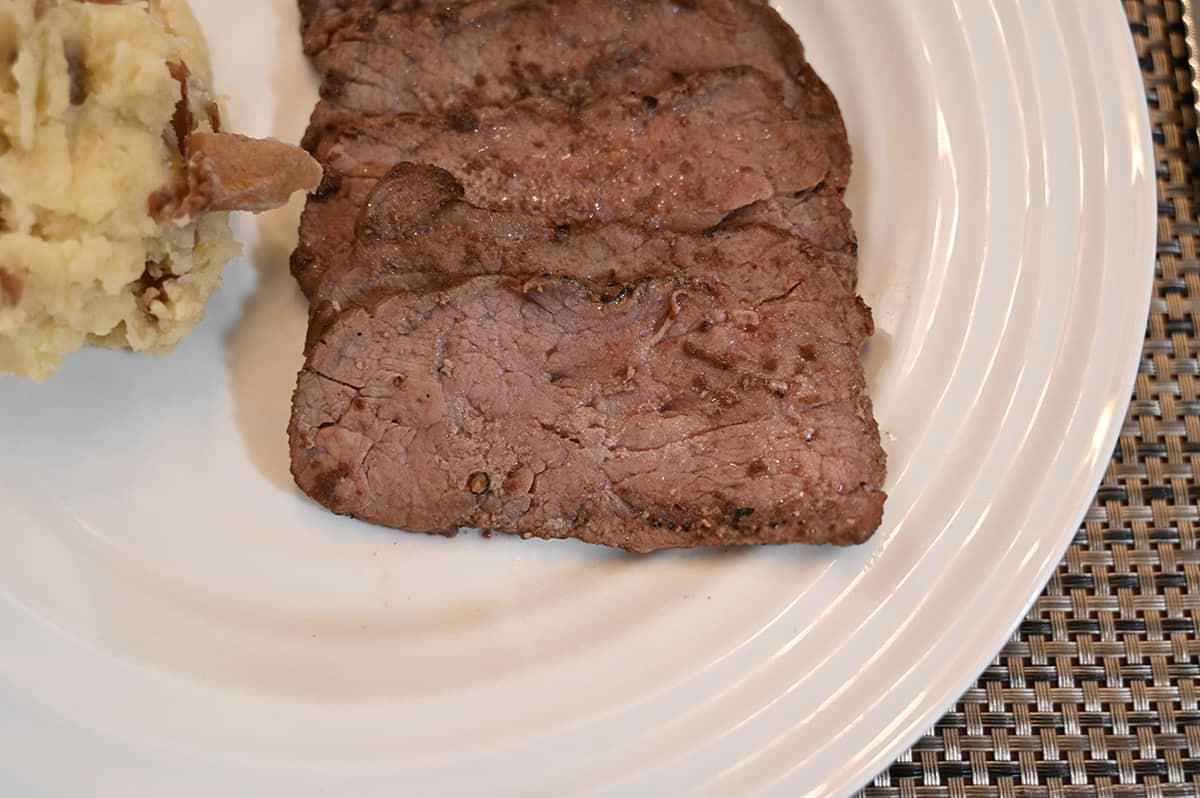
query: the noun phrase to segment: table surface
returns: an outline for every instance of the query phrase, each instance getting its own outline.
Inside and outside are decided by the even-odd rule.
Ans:
[[[1084,521],[1048,586],[1000,654],[951,710],[908,751],[859,794],[859,798],[986,796],[1200,796],[1200,549],[1196,544],[1200,517],[1200,233],[1199,223],[1200,151],[1182,5],[1178,0],[1126,0],[1125,6],[1144,78],[1156,151],[1158,196],[1158,242],[1154,293],[1135,391],[1116,451]]]

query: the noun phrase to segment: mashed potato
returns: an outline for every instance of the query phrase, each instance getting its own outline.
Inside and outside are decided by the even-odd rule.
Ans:
[[[211,94],[211,70],[203,39],[185,0],[134,0],[122,3],[69,0],[0,0],[0,374],[13,373],[41,380],[52,374],[66,355],[91,342],[158,354],[168,351],[199,322],[225,263],[239,252],[224,212],[242,207],[258,210],[283,203],[292,190],[314,186],[320,171],[302,152],[275,142],[256,142],[219,132],[220,116]],[[278,182],[289,166],[273,163],[274,197],[255,196],[255,176],[227,158],[262,158],[264,146],[269,156],[303,166],[286,186]],[[244,204],[219,195],[222,182],[238,185]],[[211,142],[219,163],[193,144]]]

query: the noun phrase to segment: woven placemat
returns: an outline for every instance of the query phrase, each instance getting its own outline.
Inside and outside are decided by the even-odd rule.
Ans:
[[[1200,159],[1182,8],[1179,0],[1128,0],[1125,4],[1145,83],[1157,159],[1159,239],[1155,291],[1135,393],[1115,454],[1083,524],[1047,588],[1004,649],[947,715],[859,795],[868,798],[956,796],[1200,796],[1200,552],[1197,548],[1200,490],[1200,273],[1197,187]]]

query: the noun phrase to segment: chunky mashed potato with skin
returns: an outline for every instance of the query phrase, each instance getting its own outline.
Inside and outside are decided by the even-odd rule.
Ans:
[[[158,354],[168,351],[199,322],[225,263],[239,252],[224,212],[240,207],[257,210],[282,204],[293,189],[313,188],[320,172],[302,152],[275,142],[259,142],[219,133],[220,116],[211,94],[211,71],[203,39],[185,0],[139,0],[95,2],[80,0],[0,0],[0,374],[13,373],[41,380],[52,374],[66,355],[91,342]],[[193,140],[213,143],[218,158],[262,156],[261,148],[304,173],[269,201],[260,196],[243,205],[219,197],[222,180],[253,196],[256,176],[195,150]],[[274,182],[288,165],[275,163]]]

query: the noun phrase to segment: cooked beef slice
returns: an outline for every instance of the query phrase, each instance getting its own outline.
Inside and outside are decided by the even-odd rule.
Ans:
[[[646,221],[650,226],[697,231],[717,224],[730,212],[755,202],[802,192],[820,185],[830,170],[827,151],[810,126],[787,111],[773,87],[755,69],[733,68],[695,75],[663,89],[652,104],[637,96],[606,97],[579,108],[546,98],[529,98],[505,108],[487,107],[462,116],[397,115],[369,120],[350,118],[335,136],[324,136],[312,152],[335,174],[379,177],[401,160],[436,165],[454,174],[465,187],[467,199],[490,207],[538,211],[565,223],[589,219]]]
[[[672,547],[799,542],[849,544],[863,542],[880,523],[885,458],[864,386],[859,348],[871,331],[870,312],[852,295],[819,301],[787,296],[756,304],[739,301],[726,284],[678,277],[651,277],[621,286],[595,286],[569,278],[475,277],[431,291],[393,294],[371,307],[353,307],[338,317],[311,350],[299,379],[289,433],[295,479],[305,492],[335,512],[408,530],[442,532],[468,526],[549,538],[571,537],[640,552]]]
[[[469,118],[398,115],[368,120],[342,116],[334,124],[340,133],[321,135],[311,149],[331,177],[379,178],[400,161],[434,164],[451,172],[463,183],[469,201],[493,208],[540,212],[559,222],[626,220],[679,230],[700,230],[716,225],[731,212],[756,202],[807,191],[820,184],[830,169],[826,150],[809,125],[799,121],[781,105],[773,87],[755,70],[736,68],[691,76],[663,90],[653,105],[638,97],[607,97],[579,109],[548,98],[532,97],[506,108],[486,107]],[[352,219],[339,202],[314,200],[304,214],[296,275],[309,293],[313,282],[328,261],[322,250],[308,251],[307,242],[330,235],[334,225]],[[348,231],[331,236],[340,243],[350,238]],[[354,202],[353,185],[345,187]]]
[[[325,80],[314,122],[340,110],[386,116],[400,112],[478,111],[483,106],[508,105],[528,96],[555,98],[578,105],[606,95],[643,95],[672,77],[743,64],[760,70],[783,92],[785,103],[820,131],[833,163],[830,185],[842,190],[850,174],[851,154],[838,104],[828,88],[805,61],[803,47],[793,30],[763,0],[478,0],[474,2],[424,2],[409,0],[339,2],[300,0],[305,13],[304,43]]]
[[[483,275],[534,275],[551,273],[595,281],[624,283],[648,275],[681,275],[695,278],[725,280],[736,274],[732,288],[740,298],[756,302],[790,293],[801,298],[844,295],[853,284],[853,258],[837,258],[801,238],[768,226],[749,224],[697,234],[651,229],[629,224],[558,225],[541,215],[485,210],[462,200],[463,190],[450,174],[440,169],[406,163],[397,166],[375,186],[359,219],[353,256],[332,262],[311,296],[315,314],[323,320],[368,296],[424,289],[449,279]]]
[[[849,211],[834,190],[824,187],[796,198],[779,198],[738,210],[709,234],[740,227],[768,225],[803,238],[826,252],[832,267],[847,288],[854,288],[857,281],[856,241]],[[311,197],[306,213],[308,221],[301,226],[301,242],[293,257],[293,269],[313,298],[325,264],[349,263],[355,235],[355,221],[378,186],[374,178],[336,178],[326,182],[321,190]],[[415,167],[402,178],[408,189],[427,183],[429,173],[421,174]],[[396,195],[402,186],[391,182],[379,195]],[[456,197],[461,196],[461,189],[448,189],[442,185],[439,202],[457,191]],[[559,238],[571,231],[572,226],[553,225]]]
[[[871,330],[870,313],[854,294],[856,246],[849,213],[841,199],[852,161],[837,102],[807,63],[795,33],[761,0],[300,0],[306,49],[323,76],[322,96],[304,143],[326,164],[327,179],[307,207],[293,268],[315,305],[289,431],[294,475],[302,489],[336,512],[416,531],[449,532],[467,525],[542,537],[570,537],[640,551],[682,546],[805,542],[862,543],[881,521],[885,461],[857,353]],[[802,149],[826,159],[820,178],[793,179],[814,164],[778,145],[780,120],[806,132]],[[708,141],[734,145],[757,138],[753,146],[707,152]],[[428,168],[398,161],[445,165],[458,177]]]

